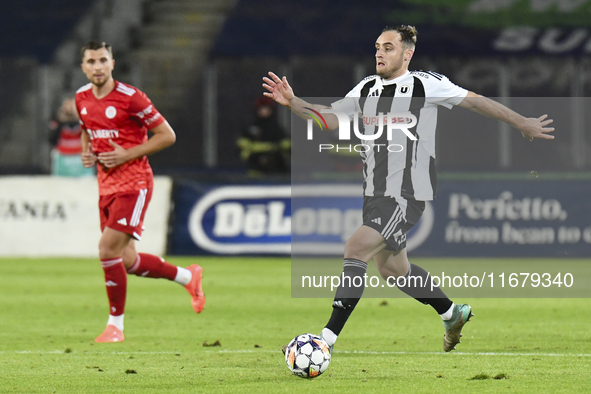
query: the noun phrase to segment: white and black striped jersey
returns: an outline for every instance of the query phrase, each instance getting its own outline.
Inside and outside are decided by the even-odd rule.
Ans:
[[[341,100],[332,104],[332,108],[346,113],[352,121],[363,122],[363,127],[359,129],[363,135],[370,136],[376,134],[378,114],[413,114],[417,120],[416,126],[408,129],[418,140],[409,139],[401,130],[395,130],[392,134],[392,139],[388,140],[384,127],[381,136],[374,140],[360,140],[366,147],[361,153],[364,166],[364,196],[377,196],[401,197],[424,201],[433,200],[436,192],[435,153],[435,136],[437,124],[437,106],[441,105],[449,108],[460,103],[466,96],[468,91],[450,82],[448,78],[435,72],[408,71],[403,75],[391,80],[384,80],[376,74],[365,78]],[[399,146],[391,152],[386,148],[388,145]],[[353,119],[356,113],[362,119]]]

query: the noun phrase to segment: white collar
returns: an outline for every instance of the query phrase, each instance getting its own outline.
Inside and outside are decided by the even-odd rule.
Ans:
[[[400,76],[390,80],[384,80],[382,77],[381,80],[383,85],[385,86],[394,84],[398,82],[409,75],[410,73],[411,72],[407,70],[404,74],[400,75]]]

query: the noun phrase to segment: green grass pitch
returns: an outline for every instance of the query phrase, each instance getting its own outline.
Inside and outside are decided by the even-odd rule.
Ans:
[[[320,331],[331,313],[331,299],[290,299],[290,260],[283,258],[169,258],[171,263],[185,266],[197,262],[204,267],[204,288],[208,303],[200,316],[192,311],[188,294],[180,285],[163,280],[129,277],[125,327],[126,342],[114,344],[96,344],[92,341],[104,329],[108,308],[100,262],[90,259],[0,259],[0,393],[197,393],[355,393],[552,392],[576,393],[591,392],[591,302],[587,299],[469,299],[476,315],[464,330],[464,338],[457,351],[447,354],[442,351],[443,325],[433,310],[410,299],[363,299],[340,336],[328,371],[317,379],[307,380],[290,375],[280,351],[281,347],[297,334]],[[221,346],[203,346],[218,341]]]

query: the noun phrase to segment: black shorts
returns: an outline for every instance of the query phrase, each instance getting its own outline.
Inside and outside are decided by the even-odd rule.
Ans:
[[[363,207],[363,224],[374,229],[382,234],[388,245],[385,250],[397,251],[406,248],[406,235],[411,228],[418,222],[425,208],[425,201],[408,200],[401,197],[377,197],[365,196]]]

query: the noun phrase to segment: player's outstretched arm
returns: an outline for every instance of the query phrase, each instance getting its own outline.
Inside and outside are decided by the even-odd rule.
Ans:
[[[543,115],[538,118],[527,118],[521,115],[498,102],[469,91],[467,95],[464,99],[458,106],[469,109],[488,117],[495,118],[507,123],[521,131],[523,137],[531,141],[535,138],[548,139],[554,139],[554,136],[546,134],[555,130],[553,127],[546,127],[554,121],[551,119],[546,119],[549,115]]]
[[[319,112],[323,109],[330,109],[332,107],[309,103],[295,96],[293,90],[289,84],[286,77],[280,78],[272,72],[268,72],[269,77],[263,77],[263,87],[268,91],[263,93],[266,96],[271,98],[281,105],[288,107],[297,115],[303,119],[312,119],[312,116],[305,114],[311,112],[305,108],[310,108],[315,111]],[[339,125],[337,117],[333,114],[322,114],[327,124],[329,130],[337,129]]]
[[[166,121],[150,130],[154,135],[146,142],[128,149],[122,147],[111,140],[108,141],[114,149],[109,152],[100,153],[98,159],[105,167],[110,168],[118,166],[128,161],[144,156],[152,154],[172,145],[176,141],[176,136],[170,125]]]

